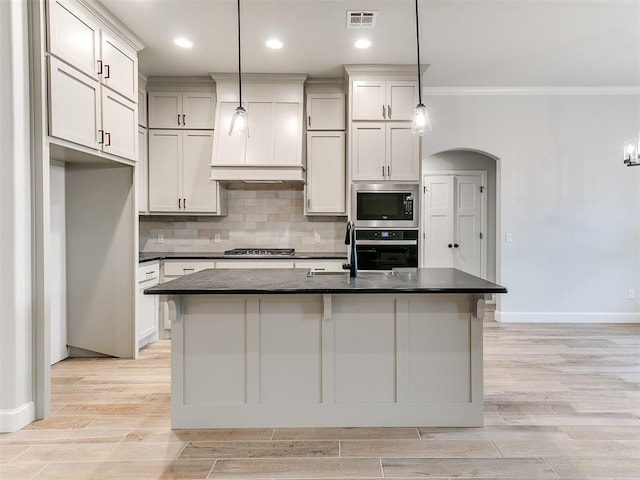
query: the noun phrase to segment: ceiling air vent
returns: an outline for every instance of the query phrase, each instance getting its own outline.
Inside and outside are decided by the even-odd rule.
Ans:
[[[373,28],[375,25],[377,15],[377,11],[347,11],[347,28]]]

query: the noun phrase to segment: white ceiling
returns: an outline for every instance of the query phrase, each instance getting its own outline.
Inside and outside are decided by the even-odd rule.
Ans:
[[[420,0],[421,62],[430,64],[424,83],[431,86],[640,86],[640,0]],[[241,0],[242,52],[243,73],[307,73],[314,77],[341,77],[343,64],[413,64],[416,60],[414,0]],[[215,72],[237,72],[236,0],[101,0],[102,4],[139,36],[146,46],[140,54],[140,70],[148,76],[200,76]],[[346,29],[347,10],[375,10],[378,14],[376,27],[370,30]],[[189,51],[176,47],[172,40],[178,36],[187,36],[196,44]],[[269,50],[263,44],[270,36],[277,36],[286,44],[282,50]],[[356,50],[352,44],[360,36],[368,36],[374,45],[368,50]]]

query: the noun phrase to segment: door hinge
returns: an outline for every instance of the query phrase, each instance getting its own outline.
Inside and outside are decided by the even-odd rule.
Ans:
[[[484,188],[484,186],[480,186],[480,193],[483,193],[484,191],[485,186]]]
[[[482,239],[483,239],[483,234],[481,231],[479,234],[479,238]]]

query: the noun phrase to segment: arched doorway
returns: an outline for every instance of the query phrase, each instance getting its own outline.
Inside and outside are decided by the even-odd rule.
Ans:
[[[454,149],[432,154],[422,160],[422,181],[423,193],[422,215],[423,246],[421,250],[421,266],[426,267],[453,266],[495,282],[499,281],[499,158],[484,152],[466,149]]]

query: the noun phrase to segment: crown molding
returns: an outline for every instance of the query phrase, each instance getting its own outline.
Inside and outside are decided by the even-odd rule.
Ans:
[[[640,95],[640,86],[594,86],[546,87],[433,87],[425,86],[423,90],[423,95],[430,96],[507,96],[564,95]]]
[[[243,83],[298,83],[303,84],[307,78],[307,74],[290,74],[242,73],[242,79]],[[211,77],[216,83],[221,82],[238,82],[238,73],[210,73]]]
[[[378,74],[382,75],[391,74],[406,74],[415,75],[417,70],[417,64],[400,64],[396,65],[390,64],[350,64],[348,65],[344,65],[343,67],[347,75],[370,74]],[[431,64],[421,64],[421,73],[424,74]]]
[[[80,4],[114,32],[122,40],[137,51],[142,50],[145,46],[141,39],[131,30],[127,27],[100,3],[95,0],[77,0]]]

